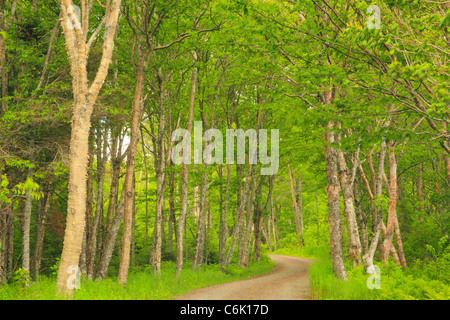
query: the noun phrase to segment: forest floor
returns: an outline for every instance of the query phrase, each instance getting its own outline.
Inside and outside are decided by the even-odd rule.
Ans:
[[[249,279],[235,281],[198,289],[178,297],[174,300],[306,300],[311,299],[311,292],[309,282],[308,270],[313,260],[305,258],[295,257],[280,255],[268,255],[276,264],[274,270],[268,274],[254,277]]]

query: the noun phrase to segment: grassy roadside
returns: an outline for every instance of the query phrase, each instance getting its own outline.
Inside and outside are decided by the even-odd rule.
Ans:
[[[450,300],[450,286],[448,282],[432,279],[428,276],[424,274],[422,269],[415,267],[403,269],[391,262],[386,265],[383,263],[375,263],[380,269],[380,289],[369,289],[367,283],[372,281],[371,276],[366,274],[362,266],[354,268],[346,262],[346,268],[348,277],[348,281],[341,280],[335,277],[332,268],[331,260],[328,247],[308,247],[300,248],[297,246],[280,249],[272,253],[309,258],[316,260],[311,266],[309,272],[313,299],[320,300]]]
[[[175,264],[170,262],[163,263],[160,277],[155,276],[149,266],[136,269],[130,273],[126,288],[120,285],[116,278],[111,277],[101,281],[95,281],[81,280],[81,289],[74,293],[73,300],[169,300],[198,288],[252,277],[273,271],[274,263],[264,255],[261,262],[251,263],[248,268],[242,269],[232,264],[222,273],[218,265],[208,265],[197,271],[192,271],[191,266],[187,264],[178,280],[175,276]],[[0,300],[49,300],[60,299],[56,294],[55,288],[57,280],[53,277],[42,277],[36,282],[32,283],[27,287],[19,282],[0,287]]]

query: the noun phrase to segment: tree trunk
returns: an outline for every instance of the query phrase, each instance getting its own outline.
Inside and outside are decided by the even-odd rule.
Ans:
[[[205,218],[206,210],[206,204],[207,182],[208,175],[204,170],[201,174],[200,196],[199,211],[199,215],[197,223],[197,232],[195,248],[193,259],[193,263],[192,267],[194,271],[195,270],[202,267],[204,260],[205,255],[204,248],[205,244],[206,228]],[[206,164],[203,169],[206,170]]]
[[[301,178],[299,175],[296,180],[296,201],[298,205],[299,214],[300,224],[300,233],[302,237],[302,242],[304,243],[303,237],[304,229],[304,223],[303,204],[303,194],[301,184]]]
[[[50,206],[51,192],[46,192],[44,197],[42,200],[43,205],[38,211],[36,221],[36,235],[34,252],[33,257],[33,262],[32,278],[37,282],[40,269],[42,254],[45,232],[45,225],[47,220],[49,208]]]
[[[374,235],[371,240],[368,252],[363,256],[363,260],[365,271],[370,274],[374,273],[373,260],[376,250],[381,239],[381,232],[383,220],[382,219],[382,211],[379,205],[375,209],[373,217],[373,222],[376,223],[374,227]],[[384,164],[386,152],[386,143],[384,137],[381,142],[379,155],[378,158],[378,171],[375,180],[375,198],[377,199],[381,196],[382,190],[382,179],[384,171]],[[362,167],[360,167],[362,173]],[[366,186],[368,185],[366,181]],[[367,190],[370,191],[370,188]]]
[[[165,183],[165,157],[164,140],[166,128],[166,118],[165,114],[166,104],[166,85],[168,81],[168,76],[162,74],[162,70],[160,68],[157,73],[159,84],[159,121],[157,141],[157,146],[156,148],[157,152],[155,164],[156,178],[157,182],[156,199],[155,234],[154,249],[152,253],[152,259],[151,264],[153,267],[155,274],[160,275],[161,271],[162,232],[163,222],[164,195],[163,195]]]
[[[10,222],[14,220],[13,212],[11,207],[0,210],[0,241],[1,245],[0,250],[0,286],[7,283],[7,279],[9,275],[8,270],[9,265],[8,256],[13,250],[13,248],[9,240],[12,238],[9,236],[14,229],[14,224]]]
[[[125,191],[123,224],[122,245],[120,260],[118,280],[122,285],[126,285],[127,281],[129,265],[130,265],[130,252],[132,233],[132,225],[133,205],[135,194],[134,183],[133,185],[135,171],[136,159],[139,134],[139,129],[143,107],[142,97],[143,97],[144,84],[145,62],[144,57],[141,57],[138,67],[132,113],[130,141],[128,149],[127,163],[127,167],[124,186]]]
[[[92,226],[88,241],[87,248],[86,253],[87,251],[87,278],[91,280],[94,278],[95,268],[95,259],[97,251],[97,239],[98,235],[97,233],[101,234],[101,232],[98,232],[100,226],[100,222],[103,221],[103,193],[105,177],[106,161],[107,161],[106,152],[106,144],[107,140],[105,131],[105,137],[102,141],[100,128],[97,131],[97,185],[96,206],[95,215]],[[101,243],[100,238],[98,243]]]
[[[394,232],[396,236],[400,262],[402,266],[406,267],[406,262],[404,254],[403,248],[397,216],[396,212],[397,192],[398,189],[397,184],[397,161],[395,155],[395,142],[390,140],[389,145],[390,152],[389,153],[389,167],[390,171],[389,194],[390,201],[389,204],[389,212],[387,220],[386,231],[385,239],[383,245],[383,253],[382,258],[387,264],[388,260],[389,252],[391,251],[390,247],[393,245],[392,243]]]
[[[245,179],[244,184],[244,190],[245,191],[241,192],[242,186],[241,187],[242,171],[243,171],[242,166],[244,165],[237,164],[236,167],[236,174],[238,183],[237,188],[237,209],[235,223],[233,227],[232,237],[231,242],[228,248],[225,263],[225,268],[231,263],[234,253],[236,245],[239,241],[238,237],[241,233],[243,221],[243,216],[244,212],[243,209],[246,203],[244,194],[247,194],[248,184],[249,186],[248,179]]]
[[[124,212],[124,193],[125,189],[123,187],[118,207],[117,205],[116,213],[113,219],[110,229],[106,230],[105,240],[104,242],[101,259],[99,261],[98,269],[96,274],[96,278],[102,280],[106,278],[108,274],[108,268],[110,264],[116,241],[118,235]]]
[[[175,233],[176,235],[175,214],[175,199],[174,195],[175,187],[175,176],[173,170],[170,174],[169,183],[169,211],[168,232],[168,251],[172,257],[173,253],[173,237]],[[169,162],[169,166],[173,167],[173,163]]]
[[[359,236],[358,226],[356,221],[356,217],[354,205],[353,190],[353,182],[351,179],[344,155],[341,150],[337,150],[337,154],[339,179],[341,188],[343,194],[344,202],[344,207],[347,224],[348,235],[349,239],[349,246],[348,250],[347,255],[352,262],[353,262],[353,266],[357,266],[361,265],[361,244]]]
[[[228,224],[227,220],[228,212],[229,192],[230,184],[230,170],[231,172],[230,164],[227,164],[227,178],[226,183],[225,198],[223,208],[221,211],[220,221],[219,240],[219,263],[222,270],[225,266],[226,254],[226,241],[228,237]],[[220,201],[222,206],[222,184],[220,187]],[[222,179],[222,166],[219,167],[220,173],[219,178]]]
[[[273,196],[271,199],[271,218],[270,216],[272,226],[273,240],[274,250],[277,250],[277,237],[275,219],[275,209],[273,201]]]
[[[178,233],[176,238],[177,242],[177,259],[176,264],[177,272],[178,277],[181,273],[183,264],[183,230],[185,230],[185,225],[187,209],[188,176],[188,172],[189,168],[188,164],[183,164],[183,169],[181,173],[182,177],[182,181],[180,193],[180,214],[178,220],[178,227],[177,229]],[[189,107],[189,111],[187,127],[187,131],[190,136],[192,129],[193,115],[194,111],[198,69],[195,65],[198,59],[196,52],[194,50],[193,55],[193,62],[194,66],[191,78],[191,89]],[[183,152],[187,152],[184,149]]]
[[[254,243],[255,241],[254,257],[254,261],[258,263],[261,259],[261,226],[262,222],[261,215],[262,215],[261,208],[257,208],[255,211],[254,233],[254,238],[255,236]]]
[[[300,213],[299,205],[295,196],[293,176],[292,172],[288,164],[289,172],[290,184],[291,196],[293,207],[294,218],[296,229],[297,237],[300,247],[304,246],[302,230],[300,219],[299,217]]]
[[[315,190],[315,197],[316,207],[317,225],[317,246],[319,246],[320,242],[320,221],[319,210],[318,203],[317,190]]]
[[[248,177],[251,182],[251,190],[249,191],[247,203],[246,225],[245,234],[244,232],[243,250],[241,258],[241,261],[238,261],[238,265],[245,267],[249,267],[250,245],[250,240],[252,232],[254,228],[255,203],[257,192],[256,192],[258,181],[257,169],[258,169],[257,165],[249,165],[249,172],[251,172],[251,176]]]
[[[355,210],[356,216],[358,220],[359,233],[361,238],[361,243],[362,255],[366,254],[368,252],[369,240],[368,242],[367,223],[367,214],[362,211],[361,206],[361,200],[359,190],[359,185],[358,180],[355,180],[354,184],[353,185],[353,190],[355,202]]]
[[[343,253],[341,233],[341,225],[339,201],[340,199],[339,193],[338,170],[338,157],[337,150],[329,145],[335,141],[334,135],[332,131],[334,125],[330,124],[329,127],[330,131],[325,132],[325,140],[326,142],[325,153],[327,172],[327,179],[328,187],[327,185],[328,204],[329,212],[328,216],[329,222],[330,244],[332,265],[335,275],[339,278],[347,280],[347,276],[343,260]]]
[[[22,247],[22,269],[31,272],[30,265],[30,228],[31,222],[32,200],[33,202],[31,190],[27,189],[25,191],[25,200],[24,213],[23,224]],[[27,180],[32,179],[33,175],[33,169],[29,168],[27,176]]]
[[[446,169],[447,176],[449,184],[450,184],[450,156],[448,155],[447,154],[444,158],[445,165]]]
[[[93,135],[93,131],[92,129],[90,134],[89,149],[89,154],[87,178],[87,187],[86,210],[85,227],[82,244],[82,249],[80,257],[80,270],[81,274],[87,274],[87,250],[88,238],[90,237],[92,225],[93,207],[93,156],[94,158],[93,149],[93,140],[92,142]]]
[[[77,277],[79,270],[79,261],[85,222],[86,206],[86,175],[90,121],[95,101],[107,75],[113,49],[113,41],[116,31],[121,0],[113,0],[107,8],[103,48],[103,53],[97,73],[90,87],[88,86],[87,63],[87,51],[86,38],[89,12],[85,12],[81,25],[73,11],[68,12],[68,8],[72,7],[72,0],[62,0],[63,19],[62,24],[66,40],[66,46],[68,51],[71,68],[74,101],[70,147],[69,179],[66,226],[64,242],[56,284],[58,292],[65,295],[72,296],[74,287],[73,276]],[[80,26],[83,25],[84,32]],[[73,25],[70,21],[74,21]]]
[[[244,216],[245,210],[249,208],[248,202],[250,201],[251,187],[251,171],[252,165],[249,165],[247,175],[245,179],[243,191],[242,196],[240,200],[240,208],[238,208],[239,221],[238,226],[237,232],[238,242],[238,267],[245,267],[244,261],[245,247],[246,243],[245,239],[246,229],[244,223]]]

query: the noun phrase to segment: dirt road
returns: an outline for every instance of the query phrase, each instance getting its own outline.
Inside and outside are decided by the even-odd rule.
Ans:
[[[268,274],[244,280],[240,280],[198,289],[174,299],[176,300],[306,300],[310,299],[310,292],[309,279],[307,271],[313,260],[304,258],[276,255],[270,255],[270,258],[277,264],[273,271]]]

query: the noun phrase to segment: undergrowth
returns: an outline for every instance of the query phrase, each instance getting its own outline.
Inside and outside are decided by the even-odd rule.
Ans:
[[[328,246],[308,246],[301,248],[297,246],[290,246],[278,250],[272,253],[311,258],[315,260],[309,270],[310,282],[313,299],[324,300],[450,300],[449,274],[450,268],[449,250],[445,248],[429,249],[436,254],[433,261],[418,261],[411,267],[403,269],[391,261],[386,264],[382,261],[374,264],[380,268],[380,288],[369,289],[368,283],[374,283],[374,277],[365,273],[363,266],[353,267],[345,260],[348,281],[339,279],[334,275]]]
[[[267,257],[262,255],[262,261],[255,263],[251,263],[248,268],[239,268],[233,264],[222,272],[218,264],[206,265],[199,270],[193,271],[190,264],[185,264],[182,272],[178,279],[175,277],[176,269],[175,262],[164,262],[161,268],[161,273],[159,277],[153,274],[151,267],[147,265],[133,269],[129,274],[127,287],[120,285],[116,277],[110,277],[102,281],[81,279],[81,288],[74,292],[73,300],[169,300],[198,288],[204,287],[236,280],[243,279],[270,272],[275,264]],[[62,299],[56,292],[56,276],[45,277],[41,276],[38,281],[24,285],[21,281],[0,287],[0,300],[47,300]]]

